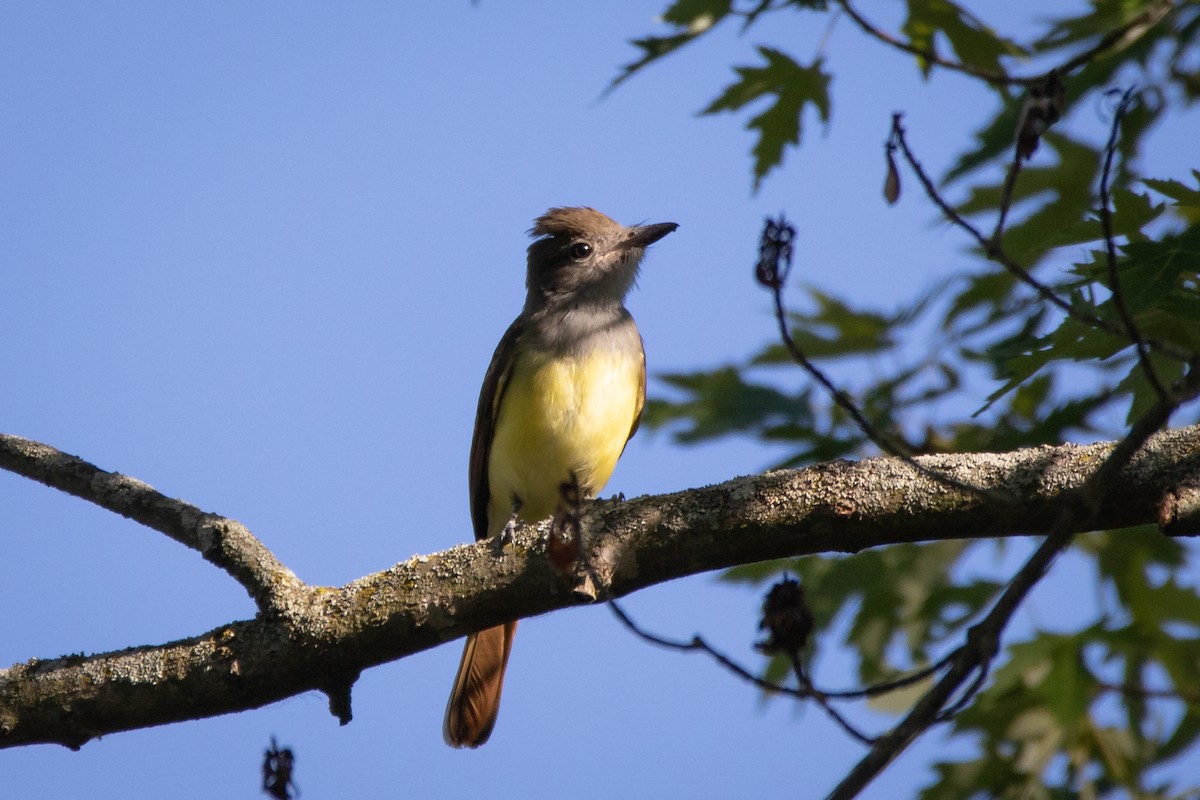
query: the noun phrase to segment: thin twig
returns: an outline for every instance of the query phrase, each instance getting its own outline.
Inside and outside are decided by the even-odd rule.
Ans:
[[[769,681],[756,675],[706,642],[703,638],[697,635],[686,641],[669,639],[646,631],[633,620],[612,597],[606,599],[607,605],[620,622],[629,630],[641,639],[657,646],[682,652],[699,651],[707,654],[735,675],[765,691],[805,700],[812,699],[849,735],[864,744],[873,744],[875,740],[859,730],[831,706],[828,699],[836,695],[820,691],[807,678],[802,668],[798,667],[798,656],[792,662],[800,683],[799,688],[792,688]]]
[[[1007,254],[998,240],[985,238],[981,231],[964,218],[946,201],[909,146],[902,123],[903,114],[897,113],[893,115],[892,139],[917,177],[928,197],[942,212],[946,219],[970,235],[981,248],[988,259],[1000,264],[1017,279],[1034,289],[1042,299],[1058,308],[1070,317],[1084,324],[1123,339],[1129,338],[1122,327],[1070,304],[1057,295],[1052,289],[1039,281]],[[1144,343],[1162,354],[1179,361],[1191,362],[1195,355],[1171,343],[1157,339],[1145,338]]]
[[[1111,209],[1110,178],[1122,122],[1130,106],[1136,87],[1131,87],[1123,95],[1116,109],[1106,150],[1100,185],[1100,206],[1099,213],[1105,244],[1107,268],[1113,302],[1126,334],[1133,343],[1138,355],[1139,363],[1148,381],[1161,400],[1167,397],[1166,391],[1150,360],[1147,346],[1126,305],[1120,281]]]
[[[706,642],[700,635],[694,635],[689,641],[669,639],[647,631],[634,621],[615,599],[607,595],[607,586],[600,578],[586,556],[581,556],[581,562],[593,583],[604,592],[607,606],[622,624],[637,637],[657,646],[681,652],[699,651],[707,654],[735,675],[765,691],[801,699],[812,699],[849,735],[863,744],[872,745],[875,740],[855,727],[830,704],[829,699],[843,696],[860,697],[869,694],[878,694],[923,679],[930,670],[923,670],[918,675],[891,681],[886,689],[876,687],[844,693],[827,693],[817,688],[808,677],[797,652],[790,653],[792,666],[799,685],[795,689],[761,678]]]
[[[1079,311],[1060,297],[1049,287],[1039,281],[1007,255],[997,240],[985,237],[982,232],[963,217],[945,200],[908,145],[902,121],[903,114],[893,114],[892,133],[894,140],[925,190],[928,197],[942,212],[947,219],[974,238],[989,259],[998,262],[1017,278],[1031,287],[1045,300],[1054,305],[1067,314],[1095,327],[1099,327],[1113,333],[1120,333],[1103,319]]]
[[[837,698],[861,696],[873,697],[889,693],[925,680],[946,667],[952,662],[956,655],[956,651],[952,651],[937,662],[907,675],[894,679],[867,686],[860,690],[847,690],[839,692],[828,691],[824,693],[828,696]]]
[[[869,746],[874,744],[875,739],[863,733],[832,706],[827,695],[815,689],[803,666],[799,651],[794,651],[788,654],[791,665],[800,686],[809,689],[813,700],[824,710],[827,715],[849,735],[861,743]]]
[[[1019,149],[1010,164],[1004,181],[1000,206],[997,221],[991,237],[991,246],[998,249],[1000,248],[1008,213],[1011,207],[1016,180],[1021,168],[1022,159]]]
[[[1124,24],[1103,36],[1095,45],[1068,59],[1060,65],[1043,73],[1027,76],[1014,76],[1005,72],[985,69],[942,57],[932,50],[915,46],[910,42],[890,34],[874,25],[855,9],[848,0],[838,0],[840,6],[865,33],[890,46],[916,56],[932,64],[975,77],[995,85],[1033,85],[1045,80],[1053,70],[1064,75],[1089,62],[1099,54],[1123,42],[1128,43],[1134,41],[1164,18],[1175,7],[1173,2],[1164,2],[1147,9]]]
[[[616,600],[607,596],[604,600],[614,615],[633,634],[647,642],[663,648],[684,652],[705,652],[737,676],[763,690],[772,693],[786,695],[801,699],[809,699],[812,695],[812,690],[804,688],[792,688],[763,679],[707,643],[701,636],[695,635],[689,640],[680,640],[670,639],[647,631],[632,619]]]
[[[756,272],[758,281],[771,290],[780,337],[793,360],[823,387],[833,402],[850,416],[865,436],[884,453],[898,459],[919,473],[946,485],[982,497],[988,497],[1003,502],[1010,502],[1015,498],[998,496],[994,492],[957,479],[917,462],[906,446],[879,431],[866,417],[848,393],[837,387],[829,377],[809,359],[793,338],[787,320],[787,311],[783,299],[783,291],[791,265],[793,228],[781,216],[778,221],[768,220],[763,236]]]
[[[832,699],[858,699],[886,694],[922,681],[944,668],[952,661],[956,654],[952,652],[937,662],[908,675],[856,689],[838,690],[821,690],[806,677],[802,688],[795,689],[763,679],[739,664],[710,645],[697,634],[689,640],[670,639],[648,632],[632,619],[616,600],[610,597],[604,600],[619,621],[638,637],[654,645],[679,651],[701,651],[707,653],[720,663],[745,680],[768,692],[787,695],[800,699],[808,699],[816,695]]]
[[[839,4],[848,16],[867,34],[892,47],[916,56],[930,63],[975,77],[992,84],[1009,85],[1025,83],[1029,80],[1011,76],[1003,71],[998,72],[981,68],[944,58],[932,50],[915,46],[910,42],[890,34],[874,25],[861,14],[846,0],[839,0]]]
[[[607,595],[607,588],[585,555],[581,555],[581,563],[594,585],[604,591],[606,604],[620,623],[636,636],[653,645],[681,652],[703,651],[733,674],[765,691],[804,700],[813,699],[848,735],[864,744],[873,745],[877,739],[864,733],[846,719],[829,701],[835,699],[858,699],[885,694],[920,682],[949,665],[958,657],[958,651],[952,652],[934,664],[905,676],[854,690],[826,691],[815,686],[804,668],[798,652],[789,653],[791,664],[799,685],[794,689],[765,679],[755,674],[709,644],[698,634],[687,640],[670,639],[647,631],[634,621],[615,599]]]

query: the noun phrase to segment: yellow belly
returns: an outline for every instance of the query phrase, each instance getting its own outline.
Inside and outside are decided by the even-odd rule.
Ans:
[[[532,523],[553,515],[558,508],[560,486],[575,478],[584,497],[595,496],[607,482],[624,447],[641,406],[642,366],[641,352],[621,354],[601,348],[578,358],[552,360],[543,354],[527,355],[515,368],[506,387],[494,435],[488,469],[489,489],[489,528],[494,533],[509,517],[515,498],[521,501],[520,517]]]

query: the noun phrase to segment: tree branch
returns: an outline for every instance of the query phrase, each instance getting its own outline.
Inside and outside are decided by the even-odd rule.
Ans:
[[[254,708],[316,688],[330,696],[332,710],[344,722],[350,719],[350,688],[361,671],[496,624],[631,592],[679,577],[750,562],[821,552],[850,552],[890,543],[973,537],[995,537],[1049,532],[1115,445],[1037,447],[1010,453],[921,456],[919,464],[996,494],[978,495],[953,488],[893,458],[832,462],[794,471],[778,471],[675,494],[590,504],[583,519],[593,574],[565,578],[545,559],[544,527],[519,529],[513,554],[490,540],[412,559],[339,588],[313,587],[292,578],[273,592],[272,608],[287,609],[285,614],[263,613],[253,620],[234,622],[189,639],[107,653],[32,660],[0,672],[0,748],[47,741],[77,747],[99,735]],[[49,447],[4,436],[0,465],[91,500],[190,543],[201,540],[199,519],[178,529],[188,505],[168,500],[139,482],[104,472]],[[1181,488],[1200,485],[1200,425],[1155,435],[1120,472],[1111,489],[1095,499],[1108,528],[1156,523],[1168,502],[1177,506]],[[1197,515],[1184,512],[1169,517],[1174,534],[1195,535]],[[206,514],[202,524],[226,531],[237,523]],[[1003,494],[1022,498],[1018,504],[996,501]]]
[[[167,497],[145,483],[129,476],[105,471],[88,462],[47,445],[7,434],[0,434],[0,467],[88,501],[147,526],[200,553],[205,559],[228,573],[244,587],[262,611],[286,613],[285,590],[303,585],[301,581],[240,523],[202,510],[184,501]]]

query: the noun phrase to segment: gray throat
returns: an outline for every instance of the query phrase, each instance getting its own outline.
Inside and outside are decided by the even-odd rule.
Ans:
[[[600,348],[638,352],[642,351],[641,338],[633,318],[621,304],[577,304],[555,307],[544,307],[524,314],[527,326],[524,336],[528,346],[559,355],[579,356]]]

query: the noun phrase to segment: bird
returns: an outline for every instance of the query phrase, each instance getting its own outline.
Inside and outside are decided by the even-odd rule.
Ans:
[[[639,427],[645,397],[646,371],[642,337],[623,301],[635,283],[645,249],[679,227],[670,222],[625,227],[591,207],[555,207],[535,219],[527,252],[526,297],[522,310],[500,340],[486,372],[479,398],[469,460],[470,515],[476,540],[511,534],[517,519],[532,524],[563,511],[564,504],[594,497],[606,485],[626,444]],[[513,621],[468,635],[444,716],[443,737],[449,746],[475,748],[487,742],[497,719],[504,677],[517,624]]]

